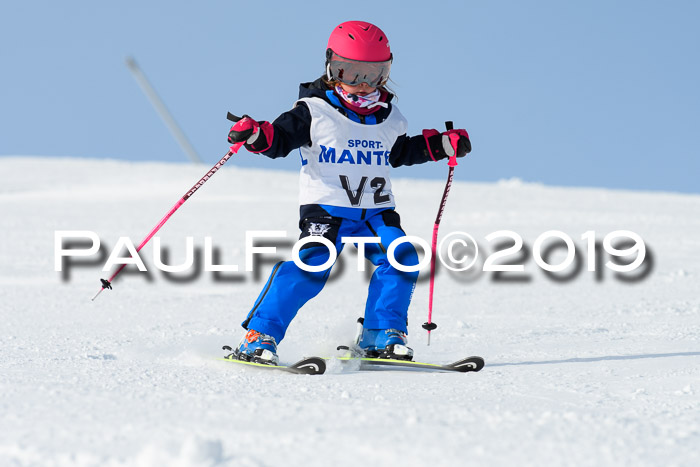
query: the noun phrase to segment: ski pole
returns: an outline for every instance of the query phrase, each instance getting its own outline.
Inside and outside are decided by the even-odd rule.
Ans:
[[[189,190],[178,201],[165,215],[143,240],[136,249],[136,253],[140,251],[170,218],[197,190],[219,170],[240,148],[246,142],[242,142],[233,144],[227,153]],[[125,267],[127,263],[123,263],[108,279],[100,279],[102,287],[92,299],[93,302],[105,289],[112,289],[111,283],[114,279]],[[240,120],[240,118],[234,115],[229,112],[226,117],[233,122]]]
[[[443,193],[433,229],[431,252],[431,260],[429,290],[429,300],[428,321],[421,326],[428,331],[428,347],[430,344],[431,331],[437,328],[437,324],[432,321],[433,302],[434,292],[434,281],[436,265],[436,255],[438,232],[439,226],[445,207],[447,198],[449,194],[453,180],[454,172],[454,167],[458,165],[456,160],[458,135],[449,134],[450,142],[454,149],[454,154],[450,157],[448,162],[449,170],[446,185]],[[453,129],[453,121],[446,121],[445,126],[448,131]]]

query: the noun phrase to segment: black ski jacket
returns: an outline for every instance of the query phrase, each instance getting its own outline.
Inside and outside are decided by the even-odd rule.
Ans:
[[[311,115],[307,106],[302,102],[289,111],[285,112],[272,122],[274,129],[274,135],[271,147],[261,154],[271,158],[285,157],[292,151],[305,145],[311,145],[310,133],[311,121]],[[407,166],[427,162],[432,160],[426,145],[425,138],[421,135],[410,137],[404,134],[398,137],[390,152],[389,161],[392,167]],[[299,89],[299,98],[310,97],[318,97],[329,103],[346,117],[351,110],[332,101],[327,94],[328,88],[320,78],[313,82],[301,83]],[[386,101],[390,106],[386,108],[381,108],[372,114],[376,118],[376,123],[380,123],[387,118],[391,110],[391,101],[394,96],[390,92]],[[364,117],[360,115],[360,123],[365,123]]]

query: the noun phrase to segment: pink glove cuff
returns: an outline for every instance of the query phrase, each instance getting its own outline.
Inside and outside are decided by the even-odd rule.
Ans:
[[[428,139],[428,138],[433,136],[440,135],[440,134],[437,130],[433,129],[424,129],[422,132],[423,137],[424,137],[427,149],[430,156],[433,161],[437,161],[432,153]]]

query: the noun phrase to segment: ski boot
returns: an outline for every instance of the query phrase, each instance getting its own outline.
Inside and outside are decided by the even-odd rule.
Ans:
[[[276,365],[280,362],[277,353],[277,345],[275,339],[271,336],[259,332],[251,329],[246,334],[238,346],[233,352],[233,357],[237,359],[249,362],[272,365]]]
[[[401,331],[394,329],[363,329],[362,333],[357,345],[364,353],[365,356],[371,358],[379,358],[403,360],[412,360],[413,356],[413,350],[407,346],[407,339],[406,334]]]

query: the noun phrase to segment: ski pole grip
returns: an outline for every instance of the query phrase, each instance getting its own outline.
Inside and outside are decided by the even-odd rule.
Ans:
[[[448,166],[452,168],[458,165],[457,160],[457,146],[459,138],[459,135],[450,134],[450,143],[454,149],[454,155],[450,157],[448,162]],[[447,131],[453,130],[453,121],[446,121],[445,126]]]
[[[227,119],[233,122],[238,122],[242,118],[235,115],[230,112],[227,112]]]

